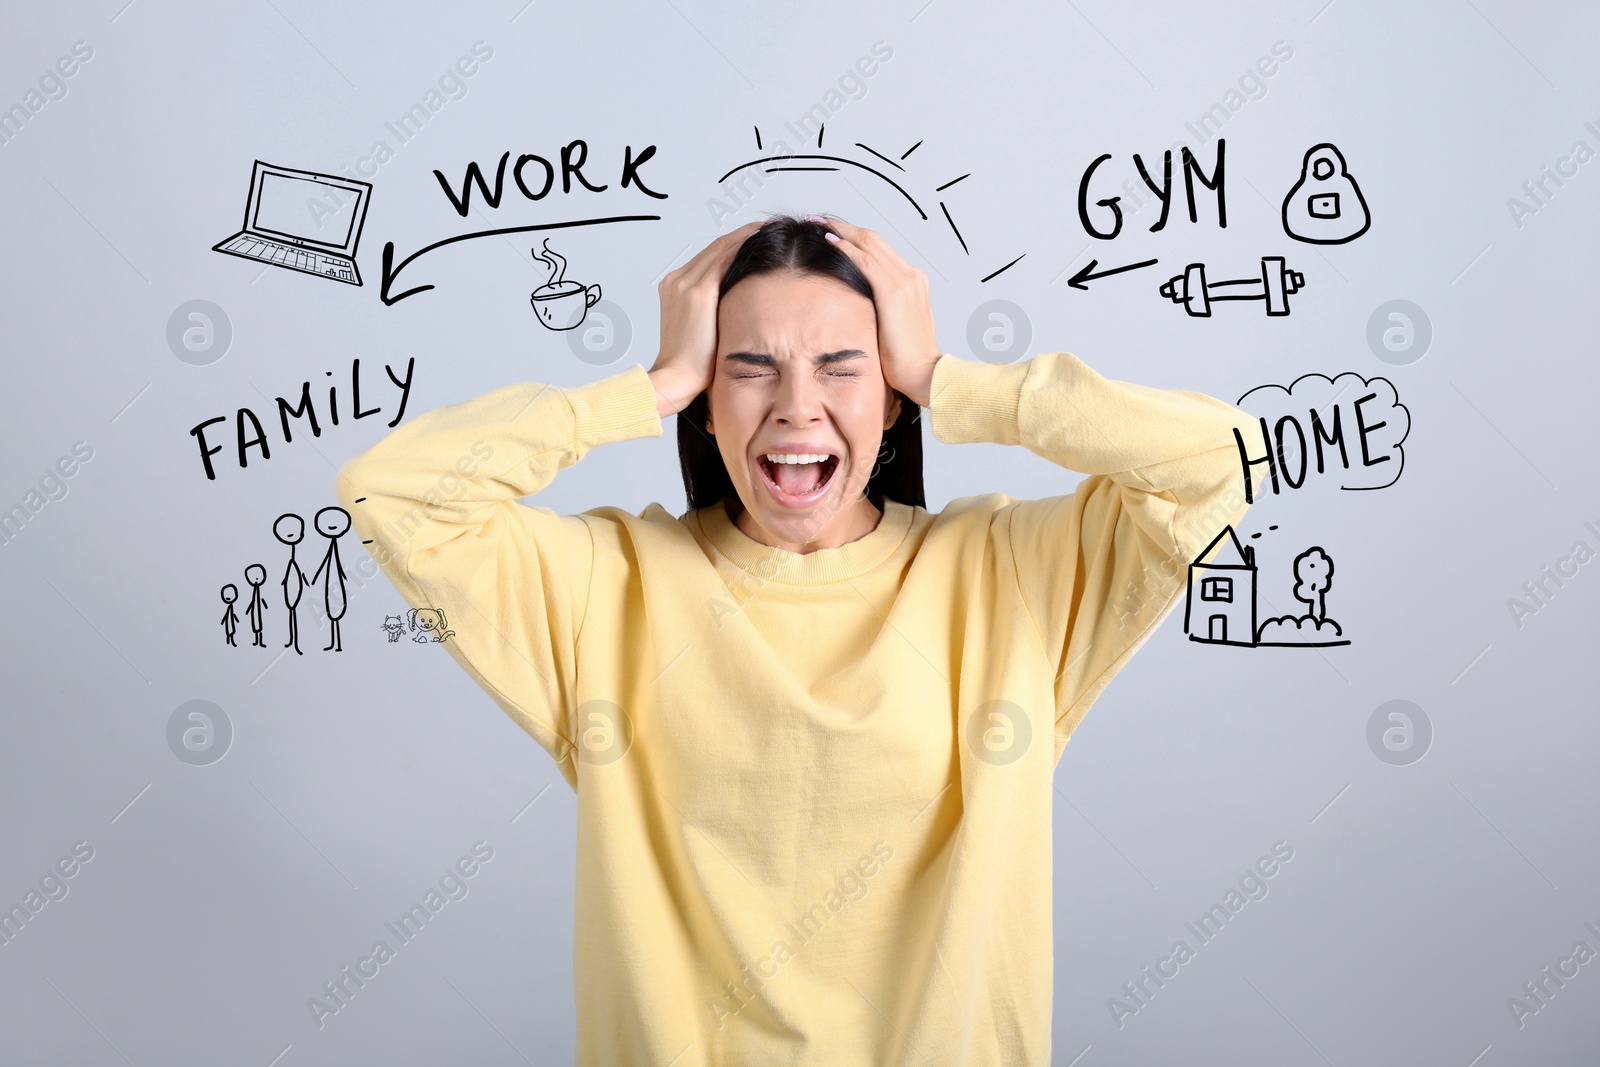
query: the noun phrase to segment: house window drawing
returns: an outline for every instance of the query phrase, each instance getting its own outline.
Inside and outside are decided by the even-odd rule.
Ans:
[[[1321,546],[1311,546],[1294,558],[1294,597],[1309,606],[1306,615],[1272,617],[1258,624],[1256,608],[1258,570],[1253,547],[1242,544],[1232,526],[1225,527],[1190,564],[1183,629],[1192,641],[1241,647],[1323,647],[1350,644],[1338,622],[1326,615],[1326,599],[1334,572],[1333,560]],[[1201,562],[1215,550],[1217,555],[1209,562]]]

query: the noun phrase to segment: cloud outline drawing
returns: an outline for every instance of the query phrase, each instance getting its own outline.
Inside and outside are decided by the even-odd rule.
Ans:
[[[1342,398],[1355,384],[1371,390],[1380,382],[1388,394],[1379,389],[1378,400],[1387,401],[1386,407],[1404,415],[1403,432],[1391,441],[1392,431],[1377,439],[1386,443],[1387,447],[1375,450],[1375,454],[1395,453],[1399,462],[1393,478],[1379,485],[1345,485],[1344,479],[1372,469],[1359,464],[1359,434],[1341,424],[1347,450],[1353,442],[1358,452],[1356,464],[1345,469],[1339,488],[1346,491],[1368,491],[1386,488],[1396,483],[1403,473],[1405,462],[1404,442],[1408,439],[1412,426],[1409,408],[1399,400],[1397,387],[1387,378],[1379,374],[1369,379],[1354,371],[1345,371],[1332,378],[1316,372],[1301,375],[1287,386],[1271,384],[1256,387],[1248,391],[1235,402],[1238,407],[1267,421],[1269,427],[1275,427],[1279,419],[1286,416],[1294,418],[1313,443],[1314,438],[1308,425],[1310,409],[1320,413]],[[1288,403],[1295,398],[1295,390],[1308,379],[1317,379],[1325,384],[1332,401],[1300,405],[1306,409],[1304,420]],[[1247,408],[1245,402],[1257,393],[1270,402],[1262,405],[1262,411]],[[1394,424],[1387,418],[1385,430]],[[1281,394],[1283,399],[1278,401],[1273,393]]]

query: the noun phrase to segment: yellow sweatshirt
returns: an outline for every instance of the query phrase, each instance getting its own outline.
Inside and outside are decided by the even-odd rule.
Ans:
[[[411,605],[446,612],[449,653],[553,759],[578,796],[574,962],[579,1065],[1041,1066],[1050,1063],[1052,992],[1052,775],[1067,739],[1101,691],[1184,593],[1188,563],[1245,510],[1241,460],[1231,430],[1253,428],[1254,418],[1205,394],[1109,381],[1073,355],[1055,351],[1007,366],[940,356],[931,384],[931,431],[939,441],[1015,443],[1086,477],[1068,494],[1020,501],[998,492],[954,500],[938,514],[889,500],[874,531],[846,545],[802,555],[765,546],[738,530],[721,504],[675,516],[654,502],[637,515],[609,505],[571,516],[520,503],[599,444],[663,434],[651,381],[640,365],[578,388],[522,383],[417,417],[344,466],[338,496],[388,577]]]

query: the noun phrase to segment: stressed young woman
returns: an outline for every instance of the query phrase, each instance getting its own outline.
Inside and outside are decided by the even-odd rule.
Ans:
[[[661,283],[661,351],[654,361],[575,388],[523,382],[415,418],[343,468],[337,493],[389,578],[412,606],[443,609],[457,633],[444,648],[553,759],[579,799],[574,968],[580,1064],[1048,1064],[1052,974],[1052,775],[1067,740],[1092,703],[1183,594],[1187,564],[1244,511],[1234,429],[1250,430],[1254,418],[1204,394],[1110,381],[1066,351],[999,366],[940,351],[925,278],[873,231],[810,215],[749,224],[719,238]],[[687,510],[601,506],[571,516],[520,503],[601,444],[656,435],[674,413]],[[927,511],[923,485],[922,412],[938,441],[1016,444],[1084,477],[1071,492],[1026,501],[991,492]],[[489,454],[463,479],[457,461]]]

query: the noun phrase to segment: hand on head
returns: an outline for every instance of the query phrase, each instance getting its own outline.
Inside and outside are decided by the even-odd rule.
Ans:
[[[893,388],[923,407],[929,406],[933,368],[942,354],[936,339],[926,274],[909,264],[875,231],[842,221],[812,215],[807,218],[824,223],[833,231],[829,238],[855,263],[871,284],[878,325],[879,354],[885,380]]]
[[[741,244],[763,224],[752,221],[717,238],[681,267],[668,273],[658,286],[661,308],[660,352],[649,373],[658,395],[658,410],[667,415],[679,411],[711,384],[717,341],[717,313],[721,280]]]

